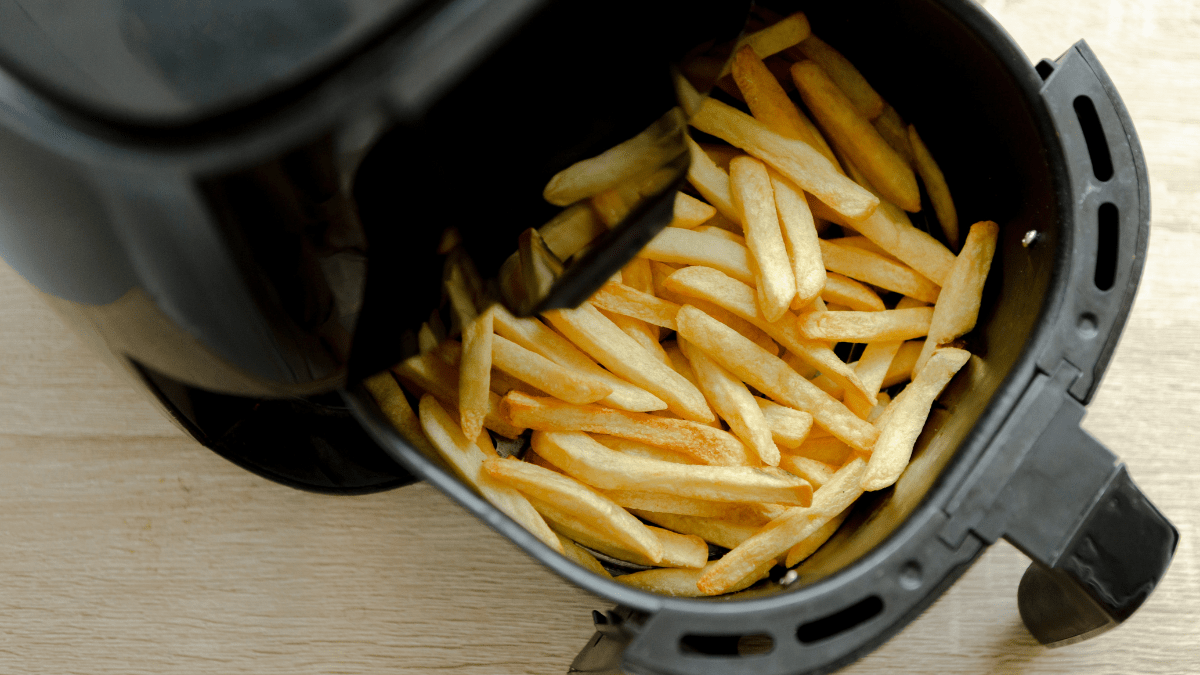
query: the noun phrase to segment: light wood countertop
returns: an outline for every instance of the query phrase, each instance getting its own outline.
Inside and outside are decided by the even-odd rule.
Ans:
[[[425,484],[367,497],[328,497],[298,492],[252,476],[188,439],[89,351],[10,268],[0,266],[0,597],[0,673],[189,673],[419,673],[442,671],[470,674],[562,673],[593,632],[590,611],[609,603],[565,583]],[[1140,486],[1183,535],[1171,569],[1155,593],[1126,624],[1094,640],[1055,650],[1040,648],[1024,630],[1017,612],[1016,588],[1028,560],[1007,543],[998,543],[930,609],[885,645],[843,673],[1200,673],[1200,304],[1200,0],[993,1],[985,3],[1034,60],[1060,55],[1078,38],[1087,38],[1119,89],[1135,120],[1147,158],[1152,188],[1153,225],[1145,274],[1128,326],[1084,426],[1123,458]]]

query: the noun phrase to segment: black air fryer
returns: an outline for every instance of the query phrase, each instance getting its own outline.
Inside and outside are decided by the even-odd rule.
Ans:
[[[100,0],[70,8],[44,0],[0,0],[0,254],[106,355],[151,392],[166,413],[202,443],[251,471],[293,487],[354,495],[426,479],[563,577],[619,605],[596,619],[598,632],[572,667],[572,673],[825,673],[871,650],[916,617],[996,539],[1004,536],[1033,559],[1018,591],[1022,617],[1040,642],[1057,645],[1085,638],[1122,623],[1144,601],[1169,565],[1179,534],[1141,493],[1113,454],[1078,427],[1124,326],[1141,273],[1149,230],[1149,189],[1144,161],[1131,120],[1105,72],[1084,42],[1035,67],[985,11],[967,0],[764,4],[781,13],[804,9],[817,33],[851,59],[889,102],[918,128],[948,178],[963,223],[995,219],[1003,228],[977,327],[966,339],[974,358],[945,390],[917,444],[913,462],[893,488],[862,497],[838,534],[794,571],[728,597],[684,600],[651,595],[593,575],[553,552],[400,438],[360,383],[405,356],[414,328],[441,304],[442,232],[453,224],[481,277],[494,279],[522,233],[560,214],[541,200],[541,188],[553,173],[641,131],[672,108],[692,48],[735,39],[750,9],[739,2],[583,3],[542,0],[216,0],[204,3]],[[665,164],[669,179],[565,267],[526,312],[579,303],[665,224],[687,160],[683,154]]]

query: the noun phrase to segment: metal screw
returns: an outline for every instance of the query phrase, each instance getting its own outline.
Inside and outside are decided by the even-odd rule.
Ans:
[[[1022,247],[1028,247],[1035,243],[1039,239],[1040,235],[1038,231],[1034,230],[1029,230],[1024,235],[1021,241]]]
[[[799,580],[799,575],[797,571],[793,569],[794,570],[788,570],[785,574],[780,580],[780,584],[785,586],[790,585],[794,583]]]

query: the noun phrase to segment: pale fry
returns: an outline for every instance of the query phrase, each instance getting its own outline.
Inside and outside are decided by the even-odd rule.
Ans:
[[[802,141],[785,138],[754,118],[712,98],[707,98],[691,122],[696,128],[720,138],[768,164],[796,185],[811,193],[846,218],[855,219],[865,218],[879,205],[879,199],[834,169],[833,163],[818,151]]]
[[[569,539],[556,533],[563,550],[563,554],[566,558],[603,578],[612,579],[613,577],[593,555],[585,549],[579,546]]]
[[[734,502],[757,502],[805,505],[811,501],[811,486],[800,478],[768,472],[745,466],[726,466],[684,465],[635,457],[611,450],[581,432],[549,431],[535,431],[532,438],[532,445],[535,451],[568,474],[590,485],[604,489],[644,490],[711,501]]]
[[[732,549],[756,533],[760,527],[723,520],[718,517],[706,517],[656,512],[635,509],[632,514],[662,527],[683,534],[697,536],[706,541],[728,549]]]
[[[823,300],[844,305],[859,311],[881,311],[885,309],[883,301],[875,292],[865,285],[842,275],[834,273],[827,273],[825,283],[820,295]]]
[[[553,549],[561,553],[562,549],[557,538],[544,521],[520,493],[488,477],[482,470],[482,465],[487,456],[480,447],[463,436],[459,426],[431,395],[426,394],[419,402],[420,423],[423,431],[440,456],[454,469],[457,474],[497,508]]]
[[[774,190],[776,206],[782,229],[785,245],[796,283],[796,295],[792,305],[792,309],[800,309],[810,304],[822,291],[826,283],[826,272],[821,255],[818,235],[812,213],[802,191],[774,171],[770,171],[771,183]]]
[[[882,256],[858,248],[838,245],[835,240],[821,239],[820,244],[822,255],[826,269],[866,283],[900,293],[928,303],[935,303],[940,289],[936,284],[905,265],[887,259]]]
[[[701,568],[707,559],[707,547],[699,537],[678,534],[655,526],[645,526],[659,541],[663,548],[662,558],[656,562],[638,553],[622,547],[618,541],[586,520],[581,519],[554,504],[530,497],[529,502],[545,520],[553,531],[557,532],[583,546],[615,558],[643,565],[655,565],[667,567]]]
[[[459,378],[459,410],[463,434],[468,438],[474,438],[482,431],[488,408],[489,386],[492,363],[493,313],[489,310],[479,315],[463,328],[463,342]]]
[[[600,492],[622,507],[633,510],[642,510],[663,513],[712,518],[720,518],[730,511],[730,504],[726,502],[715,502],[640,490],[600,490]]]
[[[830,482],[824,485],[815,493],[812,506],[805,508],[792,508],[763,527],[758,533],[729,552],[698,579],[697,585],[701,592],[711,595],[725,592],[767,561],[778,558],[796,544],[812,534],[847,508],[862,492],[860,484],[866,468],[862,459],[856,459],[837,471]]]
[[[660,326],[671,330],[675,329],[675,315],[679,308],[678,304],[654,296],[621,283],[608,282],[591,297],[590,302],[599,309],[637,319],[656,326]],[[638,258],[634,260],[646,260]]]
[[[813,418],[811,414],[761,398],[755,397],[755,401],[761,410],[771,431],[772,437],[775,443],[786,448],[797,448],[802,444],[812,428]]]
[[[742,246],[746,246],[746,240],[744,236],[740,234],[731,231],[715,225],[695,227],[695,231],[710,235],[721,237],[733,242],[737,243]]]
[[[692,229],[714,217],[717,213],[716,208],[682,192],[677,192],[674,207],[674,216],[668,226]]]
[[[836,50],[815,35],[811,35],[787,52],[796,60],[810,59],[818,65],[848,98],[859,112],[868,120],[873,120],[883,113],[886,103],[849,60]]]
[[[612,389],[612,393],[600,400],[605,404],[615,408],[637,412],[645,412],[666,409],[666,403],[652,394],[616,376],[600,367],[568,340],[535,319],[519,319],[502,306],[494,308],[494,327],[496,334],[539,354],[562,366],[582,372],[602,382]]]
[[[797,476],[805,479],[817,489],[829,481],[838,467],[820,461],[798,455],[785,454],[781,456],[780,467]]]
[[[689,181],[704,198],[724,217],[740,225],[740,216],[734,207],[727,172],[716,164],[697,143],[688,136],[686,141],[690,150],[691,161],[687,176]]]
[[[913,152],[916,168],[924,183],[939,222],[952,249],[958,248],[959,232],[956,209],[943,173],[912,124],[908,126],[908,136]]]
[[[731,431],[768,466],[777,466],[779,462],[779,452],[773,440],[771,430],[761,409],[743,382],[724,369],[701,350],[694,348],[681,338],[679,346],[691,364],[701,390],[715,411],[729,426]]]
[[[701,265],[717,269],[748,284],[755,284],[755,278],[751,268],[749,251],[746,247],[718,236],[677,228],[665,228],[639,251],[638,256],[661,262]]]
[[[811,29],[806,17],[803,13],[797,12],[773,24],[753,33],[743,36],[738,42],[734,49],[735,53],[745,46],[749,46],[758,58],[762,59],[785,50],[801,43],[811,35]],[[731,64],[727,64],[720,74],[724,76],[730,72]]]
[[[401,389],[389,371],[385,371],[364,379],[364,385],[398,433],[412,446],[426,455],[436,455],[436,450],[422,431],[419,420]]]
[[[815,422],[857,449],[868,451],[879,433],[875,428],[858,418],[841,403],[828,396],[795,372],[780,359],[765,352],[735,332],[693,307],[684,305],[677,317],[679,335],[704,351],[716,361],[749,384],[778,402],[813,414]]]
[[[671,419],[648,414],[615,410],[594,405],[576,406],[553,399],[530,397],[517,392],[510,392],[500,404],[504,414],[515,424],[525,424],[527,428],[557,431],[578,430],[621,437],[657,446],[693,457],[708,464],[730,466],[748,465],[749,461],[745,448],[737,438],[727,432],[689,420]]]
[[[849,514],[853,507],[849,506],[839,514],[831,519],[811,534],[795,544],[788,552],[785,565],[790,568],[798,564],[810,556],[826,542],[839,528]]]
[[[494,457],[483,460],[482,469],[492,477],[525,494],[554,504],[608,534],[623,546],[646,557],[656,563],[661,561],[663,553],[662,544],[641,522],[627,511],[593,489],[565,475],[528,463],[516,460]]]
[[[701,422],[713,421],[712,413],[702,395],[697,389],[623,332],[586,301],[574,310],[555,310],[544,314],[549,322],[567,338],[615,374],[650,392],[667,403],[668,409],[683,418]],[[668,230],[691,234],[686,230],[672,229]]]
[[[972,224],[962,250],[957,258],[934,308],[933,319],[925,345],[914,367],[914,373],[918,375],[934,349],[970,332],[975,326],[982,299],[982,294],[994,254],[999,232],[999,226],[990,220]]]
[[[544,225],[538,228],[538,232],[546,246],[561,260],[565,260],[584,248],[608,229],[588,204],[576,204],[563,210]]]
[[[763,163],[750,157],[739,157],[732,161],[730,167],[731,187],[735,205],[742,212],[747,247],[754,261],[754,278],[760,307],[768,321],[776,321],[786,312],[796,294],[796,281],[790,263],[781,230],[770,178]]]
[[[858,311],[810,312],[800,315],[798,324],[801,334],[810,339],[819,339],[846,342],[866,343],[880,340],[893,341],[912,339],[925,336],[929,331],[934,312],[933,307],[916,307],[912,308],[862,312]]]
[[[897,352],[888,369],[880,386],[882,390],[911,379],[914,366],[919,355],[923,349],[925,340],[906,341]]]
[[[881,424],[879,439],[872,453],[867,473],[863,479],[862,486],[864,490],[872,491],[886,488],[894,483],[908,463],[915,443],[923,427],[933,402],[957,372],[970,358],[970,353],[964,350],[949,348],[937,349],[913,380],[889,405]]]
[[[435,351],[427,354],[414,356],[394,366],[392,370],[399,379],[417,390],[434,395],[443,406],[449,406],[456,414],[459,399],[458,384],[460,371],[437,356]],[[484,420],[484,427],[507,438],[517,438],[524,430],[513,426],[504,419],[499,410],[500,397],[488,390],[487,410]]]
[[[612,389],[603,382],[586,374],[559,365],[539,354],[510,341],[499,335],[492,335],[492,359],[494,367],[553,396],[574,404],[592,403],[612,393]]]
[[[619,582],[644,591],[676,597],[704,597],[697,587],[697,580],[714,565],[716,561],[707,563],[703,569],[687,569],[667,568],[647,570],[619,576],[614,578]],[[736,584],[728,588],[726,592],[730,593],[744,590],[768,575],[775,564],[775,560],[770,560],[765,562]]]

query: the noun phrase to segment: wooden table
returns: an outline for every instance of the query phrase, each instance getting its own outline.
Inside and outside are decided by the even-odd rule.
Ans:
[[[470,674],[562,673],[592,632],[590,611],[608,604],[560,580],[425,485],[359,498],[322,497],[283,488],[240,470],[183,436],[74,337],[12,270],[0,266],[0,555],[0,673],[410,673],[442,671]],[[1152,0],[1022,2],[995,0],[986,4],[1034,59],[1057,56],[1080,37],[1087,37],[1119,88],[1137,124],[1150,168],[1154,218],[1145,276],[1127,330],[1084,426],[1123,457],[1138,483],[1183,533],[1173,566],[1155,594],[1127,624],[1095,640],[1054,651],[1041,648],[1026,634],[1016,611],[1016,586],[1028,561],[1008,544],[998,543],[935,605],[885,646],[843,671],[849,673],[1076,673],[1200,673],[1200,554],[1200,291],[1200,226],[1194,216],[1200,187],[1200,2]]]

